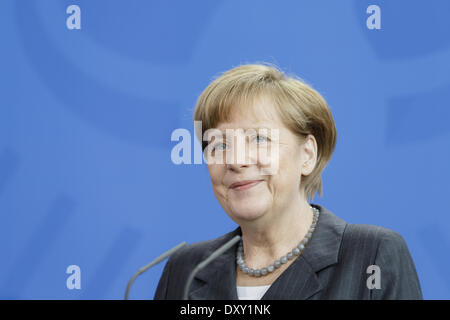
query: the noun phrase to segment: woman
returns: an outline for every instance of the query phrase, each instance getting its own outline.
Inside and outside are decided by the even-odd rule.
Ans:
[[[210,84],[199,97],[193,119],[202,123],[201,137],[214,193],[226,213],[240,227],[220,238],[191,245],[174,254],[166,265],[155,295],[155,299],[181,299],[186,280],[192,270],[215,250],[236,235],[241,235],[242,241],[197,273],[189,292],[189,299],[422,299],[420,285],[414,265],[404,240],[398,233],[378,226],[348,224],[323,206],[307,202],[317,194],[322,195],[321,174],[331,157],[336,143],[336,129],[332,115],[324,99],[313,89],[296,76],[288,76],[274,66],[263,64],[252,64],[237,67],[224,73]]]

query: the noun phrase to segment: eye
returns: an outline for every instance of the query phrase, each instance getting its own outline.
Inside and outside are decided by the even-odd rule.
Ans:
[[[215,151],[222,151],[227,149],[227,144],[225,143],[219,143],[215,145],[214,144],[213,149]]]
[[[257,143],[264,143],[268,141],[268,138],[265,136],[261,135],[257,135],[253,138],[253,142],[254,141]]]

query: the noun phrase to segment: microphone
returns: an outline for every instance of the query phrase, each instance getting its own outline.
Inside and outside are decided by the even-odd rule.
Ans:
[[[145,272],[153,266],[161,262],[168,257],[186,245],[186,242],[182,242],[176,246],[161,255],[147,265],[139,269],[132,277],[128,283],[125,294],[125,300],[129,300],[129,292],[134,281],[138,276]]]
[[[190,274],[186,283],[184,290],[183,296],[183,300],[188,300],[188,296],[189,290],[190,287],[194,277],[197,273],[199,271],[226,251],[239,241],[241,238],[241,236],[237,235],[236,236],[227,242],[215,251],[206,259],[202,262],[198,264]]]

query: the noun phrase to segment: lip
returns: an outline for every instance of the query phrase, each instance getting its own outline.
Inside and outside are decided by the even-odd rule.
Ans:
[[[249,189],[257,185],[264,180],[243,180],[245,181],[241,181],[233,183],[229,188],[237,191],[241,191]]]

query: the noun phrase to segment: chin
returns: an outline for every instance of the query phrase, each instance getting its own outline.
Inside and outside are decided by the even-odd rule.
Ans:
[[[263,203],[259,202],[254,204],[247,203],[241,204],[234,204],[229,206],[231,213],[230,215],[235,222],[242,221],[253,221],[263,216],[267,211],[268,206]]]

